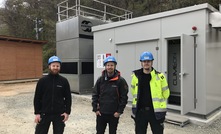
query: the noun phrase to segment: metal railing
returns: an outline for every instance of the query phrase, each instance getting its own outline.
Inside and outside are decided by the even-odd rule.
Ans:
[[[133,14],[131,11],[108,4],[97,0],[94,0],[92,1],[96,3],[96,5],[100,5],[104,8],[102,10],[86,6],[80,4],[80,0],[75,0],[75,5],[70,7],[69,6],[68,0],[65,0],[57,5],[58,7],[58,14],[57,12],[58,17],[58,21],[60,21],[74,17],[80,15],[90,17],[94,17],[98,19],[105,21],[103,22],[110,21],[118,21],[130,19],[132,18],[132,14]],[[113,13],[113,11],[117,12],[118,13]]]

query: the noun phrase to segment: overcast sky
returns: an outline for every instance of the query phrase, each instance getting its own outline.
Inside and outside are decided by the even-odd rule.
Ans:
[[[4,5],[5,0],[0,0],[0,7],[3,7]]]

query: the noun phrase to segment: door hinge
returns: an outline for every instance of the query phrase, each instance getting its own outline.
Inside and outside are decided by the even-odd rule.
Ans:
[[[159,47],[156,47],[156,50],[159,50]]]
[[[197,47],[197,44],[194,44],[194,47]]]
[[[116,50],[116,53],[118,53],[118,50]]]

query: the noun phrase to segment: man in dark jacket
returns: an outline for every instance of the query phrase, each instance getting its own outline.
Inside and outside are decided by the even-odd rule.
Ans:
[[[127,103],[128,97],[127,95],[128,91],[128,86],[124,78],[120,76],[120,72],[116,70],[116,66],[117,62],[113,56],[108,56],[104,61],[105,70],[102,72],[102,76],[99,77],[96,82],[92,96],[92,104],[93,110],[96,114],[96,126],[97,134],[104,134],[107,124],[109,124],[109,134],[116,134],[119,118],[121,114],[122,114]]]
[[[71,113],[71,103],[72,103],[70,87],[69,83],[67,79],[59,75],[60,68],[61,66],[61,62],[60,58],[56,56],[51,56],[48,61],[49,69],[49,75],[45,76],[40,79],[39,80],[36,87],[34,98],[34,107],[35,119],[36,127],[35,134],[47,134],[49,129],[50,124],[52,121],[53,125],[53,133],[56,134],[63,134],[64,129],[65,125],[65,121],[67,121],[70,113]]]

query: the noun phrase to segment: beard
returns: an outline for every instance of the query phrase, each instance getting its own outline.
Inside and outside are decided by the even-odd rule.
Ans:
[[[147,71],[150,71],[152,69],[150,68],[143,68]]]
[[[106,69],[106,70],[108,77],[110,77],[114,75],[115,71],[115,69],[109,68],[110,69]]]
[[[61,71],[57,69],[51,69],[49,70],[51,74],[56,75]]]

